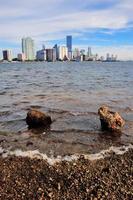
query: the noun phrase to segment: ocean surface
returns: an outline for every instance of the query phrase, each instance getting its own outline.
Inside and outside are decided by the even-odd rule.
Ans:
[[[112,63],[90,62],[60,62],[52,63],[38,62],[36,63],[1,63],[0,66],[0,147],[11,150],[21,149],[22,150],[37,150],[50,156],[78,154],[98,153],[99,151],[107,149],[113,146],[121,146],[131,144],[133,144],[133,62],[116,62]],[[114,111],[118,111],[125,120],[126,122],[121,134],[116,133],[102,132],[101,130],[99,117],[97,113],[98,109],[102,105],[107,105]],[[51,126],[48,130],[28,130],[25,120],[27,112],[31,107],[47,113],[52,117],[53,122]]]

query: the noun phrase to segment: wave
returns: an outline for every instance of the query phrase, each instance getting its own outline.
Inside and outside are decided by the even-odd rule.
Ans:
[[[0,111],[0,117],[3,116],[9,116],[7,115],[11,114],[11,111]]]
[[[73,116],[82,116],[93,115],[97,115],[97,112],[89,112],[91,111],[85,112],[71,111],[67,110],[53,109],[48,108],[48,112],[50,113],[61,114],[67,114]]]
[[[77,161],[80,157],[82,155],[76,154],[74,154],[69,156],[67,155],[63,157],[61,156],[57,156],[56,158],[53,156],[49,157],[45,154],[41,153],[39,150],[25,151],[20,150],[22,149],[17,149],[13,151],[2,149],[4,148],[0,147],[0,156],[1,154],[3,158],[5,158],[9,156],[26,157],[28,157],[32,159],[42,159],[47,161],[50,165],[55,165],[53,164],[58,163],[64,161],[70,162],[73,161]],[[111,153],[115,153],[117,155],[122,155],[128,151],[129,149],[133,149],[133,145],[131,144],[127,146],[117,147],[115,147],[113,146],[106,150],[104,150],[98,153],[94,154],[83,154],[84,158],[89,160],[92,161],[96,160],[103,159],[106,157],[109,157]]]

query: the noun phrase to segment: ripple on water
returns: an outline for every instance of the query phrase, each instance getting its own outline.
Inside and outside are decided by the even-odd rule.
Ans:
[[[8,146],[15,146],[15,144],[12,137],[18,137],[18,145],[25,149],[28,139],[31,139],[34,144],[29,147],[34,149],[37,148],[44,152],[49,153],[51,149],[56,154],[76,152],[83,153],[96,151],[115,145],[127,144],[133,141],[132,132],[133,128],[132,124],[133,120],[133,104],[132,99],[133,95],[132,88],[133,73],[131,64],[127,63],[100,63],[100,65],[96,63],[60,63],[42,63],[10,64],[1,66],[0,81],[0,130],[7,130],[14,133],[13,136],[10,135],[8,142]],[[112,110],[119,112],[126,121],[126,126],[124,127],[122,135],[115,137],[107,133],[101,132],[99,118],[97,114],[98,107],[104,104],[110,106]],[[29,138],[18,136],[18,131],[23,130],[29,131],[25,122],[26,113],[31,108],[38,109],[47,113],[52,116],[53,123],[50,130],[43,135],[41,131],[37,134],[31,132]],[[114,76],[114,74],[118,74],[119,71],[120,76]]]
[[[8,92],[4,91],[0,91],[0,94],[1,96],[6,94]]]

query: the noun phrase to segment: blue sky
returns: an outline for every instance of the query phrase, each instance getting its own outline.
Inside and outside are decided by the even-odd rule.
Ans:
[[[4,49],[13,49],[14,55],[18,52],[21,52],[21,38],[27,36],[32,37],[35,41],[36,45],[36,49],[39,49],[43,43],[47,46],[52,46],[56,43],[61,44],[65,44],[65,36],[70,33],[73,37],[73,46],[87,49],[88,46],[91,46],[94,53],[98,53],[100,55],[104,55],[109,52],[111,53],[118,54],[120,59],[133,59],[133,0],[25,0],[21,1],[17,0],[0,0],[0,52]]]

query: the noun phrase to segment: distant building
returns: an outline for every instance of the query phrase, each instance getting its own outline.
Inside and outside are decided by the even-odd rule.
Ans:
[[[75,48],[73,52],[73,59],[78,60],[80,60],[80,50],[77,48]]]
[[[111,61],[111,58],[109,53],[107,53],[106,57],[106,61]]]
[[[86,59],[85,51],[86,50],[82,49],[80,51],[80,61],[85,61]]]
[[[68,58],[68,48],[65,46],[59,46],[58,49],[58,56],[59,60],[67,60]]]
[[[3,53],[3,60],[10,61],[12,61],[12,54],[11,50],[4,50]]]
[[[22,38],[22,53],[24,53],[26,57],[26,60],[33,61],[35,58],[34,44],[34,40],[33,42],[32,38],[28,37],[24,38]]]
[[[56,43],[53,48],[53,61],[59,60],[58,59],[58,47]]]
[[[117,61],[117,54],[116,56],[112,55],[110,57],[109,52],[106,56],[106,61],[110,62],[114,62]]]
[[[111,57],[112,61],[117,61],[117,55],[114,56],[113,54]]]
[[[17,56],[18,61],[25,61],[25,54],[23,53],[19,53]]]
[[[68,49],[68,57],[71,61],[72,57],[72,36],[70,35],[66,37],[66,45]]]
[[[49,62],[53,62],[53,49],[46,49],[46,60]]]
[[[88,57],[90,58],[92,55],[91,47],[88,47]]]
[[[98,61],[99,59],[99,57],[97,53],[95,56],[95,61]]]
[[[46,61],[46,50],[44,49],[37,51],[36,56],[37,61]]]
[[[85,55],[85,49],[81,49],[80,51],[80,55]]]
[[[102,61],[104,61],[104,56],[101,56],[100,59]]]

